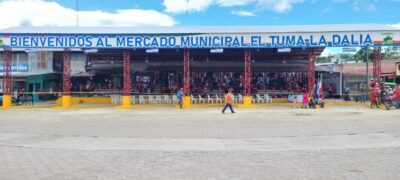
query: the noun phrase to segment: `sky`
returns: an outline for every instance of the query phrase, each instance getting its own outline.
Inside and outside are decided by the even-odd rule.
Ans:
[[[18,26],[76,26],[79,16],[79,26],[221,26],[272,25],[325,24],[375,23],[392,25],[400,28],[400,0],[0,0],[0,11],[2,15],[0,23],[0,29]],[[76,8],[79,3],[79,14]]]

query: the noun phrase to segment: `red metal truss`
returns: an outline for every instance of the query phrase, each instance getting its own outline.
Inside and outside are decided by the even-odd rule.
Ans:
[[[128,50],[124,50],[123,55],[123,95],[125,96],[129,96],[131,92],[131,76],[130,55],[130,51]]]
[[[63,53],[63,94],[66,95],[70,95],[71,89],[71,54],[70,49],[65,49],[65,51]]]
[[[183,73],[184,78],[183,81],[183,88],[185,96],[189,96],[190,94],[190,51],[188,50],[184,50],[183,65],[184,66]]]
[[[251,81],[252,77],[251,76],[252,72],[251,71],[251,59],[252,53],[251,55],[251,50],[247,49],[245,51],[245,57],[244,80],[244,95],[247,96],[251,96]]]
[[[316,67],[315,63],[316,59],[316,49],[311,48],[311,49],[308,50],[308,93],[312,93],[313,91],[316,80],[315,77],[315,71]]]
[[[3,77],[3,91],[4,95],[11,95],[11,68],[12,60],[11,49],[5,49],[3,53],[4,64]]]
[[[380,82],[381,80],[381,76],[382,72],[381,67],[381,50],[380,48],[376,48],[374,49],[373,62],[373,77],[375,82]]]

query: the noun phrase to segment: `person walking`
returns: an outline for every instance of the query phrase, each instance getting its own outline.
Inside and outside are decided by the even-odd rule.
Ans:
[[[350,101],[350,95],[351,91],[350,87],[346,87],[345,89],[345,93],[344,100],[346,101]]]
[[[305,90],[303,94],[302,104],[302,108],[308,109],[306,108],[308,108],[309,100],[309,96],[307,92]]]
[[[183,103],[183,97],[184,95],[183,90],[184,89],[180,88],[176,95],[178,100],[178,105],[180,109],[182,109]]]
[[[370,96],[370,100],[371,104],[370,106],[372,110],[373,106],[377,107],[375,108],[379,108],[378,101],[378,94],[377,90],[373,88],[371,91]]]
[[[400,108],[400,85],[399,85],[394,92],[394,96],[395,100],[397,106],[395,107]]]
[[[382,97],[382,91],[383,93],[381,85],[377,82],[376,81],[374,88],[374,89],[376,92],[377,104],[380,105],[381,105]]]
[[[225,103],[226,103],[222,111],[222,113],[225,113],[225,111],[229,106],[231,113],[235,113],[232,106],[233,98],[232,89],[229,89],[227,94],[225,96]]]

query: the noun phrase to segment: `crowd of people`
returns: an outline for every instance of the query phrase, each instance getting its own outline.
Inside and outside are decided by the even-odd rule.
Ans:
[[[319,106],[324,109],[325,99],[323,95],[309,95],[309,93],[304,90],[303,89],[303,93],[299,94],[292,94],[288,96],[288,101],[291,102],[292,102],[292,108],[302,108],[306,109],[310,108],[311,109],[316,109],[318,105]]]
[[[301,93],[301,90],[305,88],[307,80],[306,73],[267,73],[261,72],[263,73],[255,73],[252,75],[251,86],[251,90],[253,94],[260,92],[276,92],[274,96],[277,97],[287,97],[288,92],[292,92]],[[244,76],[243,73],[225,72],[219,72],[215,73],[209,72],[191,72],[191,94],[196,95],[203,95],[217,93],[222,93],[227,89],[233,89],[234,93],[243,93]],[[132,92],[142,94],[158,93],[169,94],[177,92],[179,88],[183,86],[182,82],[183,76],[181,72],[155,72],[150,74],[133,74],[131,81]],[[122,80],[115,83],[111,77],[104,76],[98,77],[95,77],[76,79],[72,81],[72,92],[113,92],[122,90]],[[279,94],[279,92],[287,92],[285,93]]]
[[[396,107],[397,109],[400,108],[400,85],[394,86],[395,87],[388,86],[384,86],[382,87],[380,83],[372,81],[369,84],[370,88],[369,91],[369,95],[370,107],[373,108],[380,108],[380,105],[384,105],[388,110],[392,106]]]

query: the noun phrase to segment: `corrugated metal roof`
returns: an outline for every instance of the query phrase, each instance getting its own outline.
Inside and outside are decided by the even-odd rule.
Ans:
[[[0,30],[0,34],[169,34],[192,33],[293,33],[316,32],[342,32],[385,31],[400,31],[400,29],[391,26],[380,24],[336,24],[332,25],[293,25],[271,26],[203,26],[181,27],[178,26],[174,27],[17,27]]]

